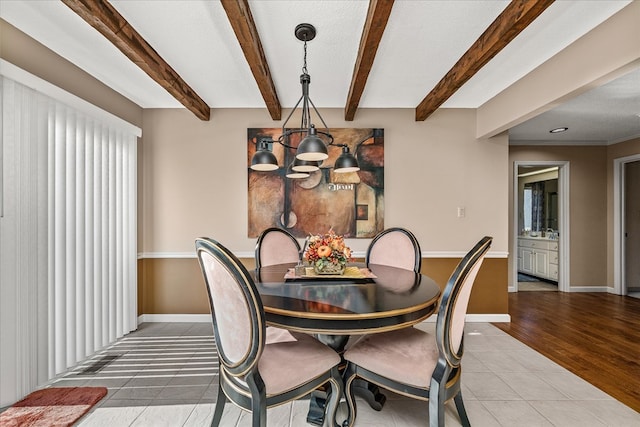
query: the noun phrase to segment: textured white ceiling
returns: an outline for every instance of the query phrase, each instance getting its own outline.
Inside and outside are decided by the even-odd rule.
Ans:
[[[436,1],[432,0],[396,0],[360,103],[359,108],[414,108],[509,3],[503,0]],[[264,102],[219,0],[112,0],[111,2],[124,17],[203,99],[212,108],[264,108]],[[317,37],[308,44],[308,70],[311,77],[310,96],[317,108],[341,108],[345,106],[368,4],[366,0],[253,0],[250,5],[281,104],[284,109],[291,108],[299,100],[303,47],[293,34],[296,24],[307,21],[317,28]],[[59,1],[0,0],[0,17],[144,108],[181,108],[180,104],[95,30]],[[628,4],[630,0],[582,1],[557,1],[446,102],[443,107],[477,108]],[[538,141],[548,137],[548,123],[567,118],[568,111],[553,110],[510,131],[511,139]],[[567,104],[564,109],[585,110],[583,103],[602,105],[608,93],[605,89]],[[597,136],[599,141],[610,141],[621,138],[615,117],[609,117],[598,127],[607,131]],[[618,83],[628,93],[635,89],[635,98],[624,105],[627,110],[640,98],[637,79],[629,78]],[[594,120],[579,124],[584,135],[595,135]],[[614,114],[609,103],[606,108]]]
[[[589,144],[609,144],[623,141],[635,137],[640,137],[640,68],[615,80],[576,97],[550,111],[541,114],[515,127],[508,132],[513,143],[524,144],[554,143]],[[559,127],[569,127],[568,131],[550,135],[549,130]]]

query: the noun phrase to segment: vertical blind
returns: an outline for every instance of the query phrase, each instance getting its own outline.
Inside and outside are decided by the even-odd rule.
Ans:
[[[26,87],[8,78],[2,78],[2,206],[0,260],[2,269],[0,286],[2,310],[0,332],[2,338],[0,372],[3,384],[0,393],[0,405],[5,404],[10,382],[18,398],[137,327],[136,218],[136,192],[137,136],[128,129],[104,122]]]
[[[135,328],[137,324],[136,275],[136,137],[108,126],[103,125],[60,103],[56,103],[49,116],[49,216],[49,344],[51,351],[49,370],[50,374],[58,374]]]
[[[48,247],[47,216],[48,208],[47,185],[47,158],[48,100],[32,90],[0,77],[0,122],[2,129],[0,136],[1,175],[0,192],[0,407],[8,406],[48,378],[47,351],[47,286]]]

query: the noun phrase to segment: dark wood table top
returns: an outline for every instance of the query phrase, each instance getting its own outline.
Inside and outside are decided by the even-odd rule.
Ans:
[[[377,277],[372,279],[342,277],[338,278],[309,277],[285,280],[285,274],[296,264],[283,264],[261,268],[251,273],[262,298],[267,324],[297,331],[321,334],[344,335],[351,335],[380,332],[408,327],[422,321],[435,312],[440,294],[439,286],[428,276],[411,271],[382,265],[370,265],[369,269]]]

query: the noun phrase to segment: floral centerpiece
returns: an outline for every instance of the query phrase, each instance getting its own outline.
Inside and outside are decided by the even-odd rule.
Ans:
[[[347,247],[344,241],[344,237],[336,234],[333,230],[329,230],[329,232],[323,235],[311,235],[308,239],[308,247],[304,254],[305,260],[314,267],[316,274],[343,274],[347,263],[352,260],[351,255],[351,249]]]

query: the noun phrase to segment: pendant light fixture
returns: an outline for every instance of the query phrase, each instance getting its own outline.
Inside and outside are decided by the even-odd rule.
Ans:
[[[315,161],[301,160],[296,157],[292,164],[292,170],[300,172],[314,172],[318,170],[320,165],[321,161]]]
[[[263,139],[258,142],[258,147],[252,159],[251,169],[258,171],[270,171],[278,169],[277,159],[273,153],[269,149],[269,142],[267,139]]]
[[[342,153],[336,160],[334,166],[334,173],[343,173],[356,172],[360,170],[358,162],[354,155],[350,153],[349,147],[345,146],[344,145]]]
[[[310,174],[309,172],[298,171],[293,169],[293,164],[287,168],[286,178],[297,179],[302,179],[307,178],[311,175]]]
[[[309,87],[311,80],[307,70],[307,43],[315,38],[317,29],[312,25],[305,22],[296,26],[294,33],[297,39],[305,43],[303,48],[304,54],[302,72],[300,79],[302,94],[283,124],[281,136],[275,141],[271,138],[262,138],[257,143],[257,149],[251,161],[251,169],[258,171],[272,171],[278,169],[277,160],[269,148],[271,144],[276,142],[289,149],[296,150],[295,158],[287,168],[286,176],[290,178],[307,178],[310,173],[318,170],[323,161],[328,158],[328,145],[343,147],[343,153],[336,161],[335,172],[349,172],[359,170],[355,157],[349,153],[349,148],[344,144],[335,144],[334,139],[322,117],[309,97]],[[301,106],[301,118],[300,127],[295,129],[287,129],[287,124],[299,105]],[[304,136],[297,146],[292,146],[289,141],[292,134],[303,134]],[[311,120],[311,109],[314,111],[323,127],[322,130],[318,130]]]

